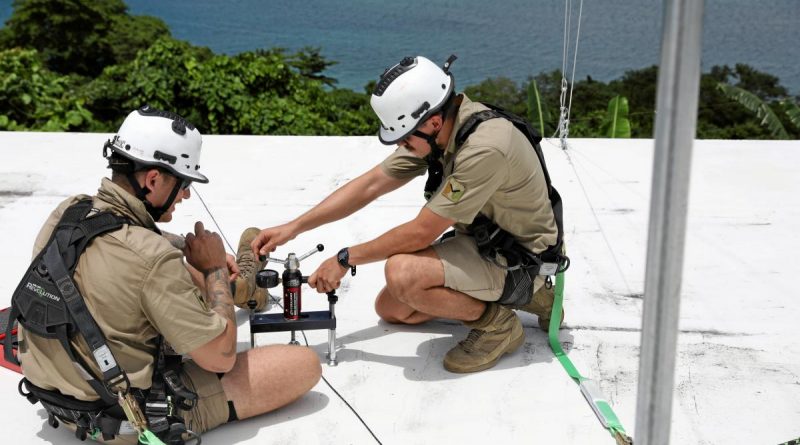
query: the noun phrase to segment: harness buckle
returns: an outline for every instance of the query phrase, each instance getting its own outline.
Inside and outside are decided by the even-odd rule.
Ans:
[[[140,434],[147,429],[147,422],[136,400],[131,393],[122,394],[124,393],[118,391],[117,395],[119,404],[122,408],[128,420],[136,431]]]

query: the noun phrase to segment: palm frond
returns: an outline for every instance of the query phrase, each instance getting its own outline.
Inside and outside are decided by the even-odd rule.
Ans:
[[[800,129],[800,107],[793,101],[787,99],[780,102],[786,110],[785,112],[789,119],[796,128]]]
[[[789,139],[789,135],[773,110],[762,100],[756,95],[741,88],[733,86],[721,82],[717,84],[717,89],[721,91],[726,97],[737,102],[752,112],[756,114],[757,118],[761,119],[760,124],[767,127],[773,136],[780,139]]]

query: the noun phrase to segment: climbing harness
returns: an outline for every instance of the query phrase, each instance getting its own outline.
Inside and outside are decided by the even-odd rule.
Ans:
[[[82,295],[72,278],[80,256],[95,237],[118,229],[131,221],[108,212],[95,212],[92,206],[92,199],[81,200],[67,208],[54,230],[46,246],[34,259],[12,297],[11,311],[4,341],[5,359],[12,363],[19,363],[11,352],[11,329],[15,320],[25,328],[26,334],[58,340],[80,373],[101,399],[93,402],[82,401],[53,390],[41,388],[24,378],[19,382],[18,392],[32,403],[41,402],[48,415],[48,424],[55,428],[63,421],[75,424],[78,439],[102,437],[108,441],[118,435],[137,434],[141,444],[184,444],[183,434],[200,443],[199,437],[187,429],[177,410],[190,410],[195,406],[196,394],[185,388],[178,377],[180,362],[166,357],[160,337],[156,349],[152,385],[150,389],[132,388],[126,373],[119,365],[107,343],[104,334],[89,311]],[[70,341],[77,335],[83,337],[102,376],[95,376]]]
[[[545,276],[550,284],[550,276],[568,269],[569,259],[563,253],[563,209],[561,198],[557,190],[552,185],[540,144],[541,137],[526,120],[491,104],[483,104],[490,109],[477,112],[469,116],[457,132],[455,138],[456,148],[461,147],[482,122],[492,119],[501,118],[509,121],[524,135],[533,148],[543,171],[549,198],[557,228],[557,239],[555,244],[550,246],[541,253],[534,253],[519,243],[513,235],[500,227],[483,214],[478,214],[468,228],[468,233],[475,239],[480,256],[507,271],[504,290],[498,302],[505,305],[516,306],[523,306],[530,302],[533,294],[533,282],[538,275]],[[438,158],[433,158],[433,152],[428,161],[429,174],[425,187],[426,198],[441,186],[443,170]]]

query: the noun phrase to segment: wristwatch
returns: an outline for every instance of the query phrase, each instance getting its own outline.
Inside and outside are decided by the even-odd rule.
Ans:
[[[347,269],[350,269],[351,275],[354,276],[356,275],[356,266],[351,265],[349,262],[349,248],[345,247],[338,252],[337,256],[337,260],[341,266]]]

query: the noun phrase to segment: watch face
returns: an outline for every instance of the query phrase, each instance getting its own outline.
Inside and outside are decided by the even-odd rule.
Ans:
[[[344,248],[338,252],[337,257],[338,261],[342,266],[346,267],[350,267],[349,264],[349,252],[347,248]]]

